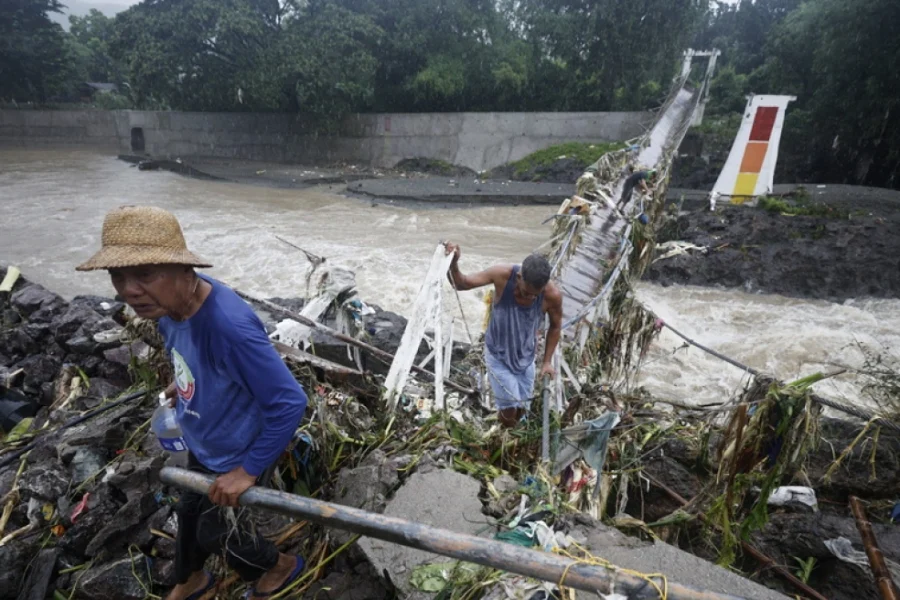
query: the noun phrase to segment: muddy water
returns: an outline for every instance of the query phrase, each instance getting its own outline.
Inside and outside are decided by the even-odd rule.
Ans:
[[[30,277],[66,296],[112,292],[104,274],[75,272],[73,268],[99,248],[103,214],[123,204],[150,204],[170,210],[179,216],[190,248],[215,265],[210,274],[246,291],[267,296],[302,296],[305,291],[305,277],[310,266],[303,254],[278,240],[277,235],[337,265],[355,270],[361,295],[368,301],[403,314],[412,304],[438,241],[448,238],[462,244],[464,269],[480,269],[498,261],[519,260],[546,240],[549,229],[539,224],[553,211],[547,207],[492,207],[467,210],[449,209],[412,209],[380,205],[316,190],[283,190],[195,180],[164,171],[140,171],[114,158],[80,151],[0,151],[0,262],[16,263]],[[474,293],[463,295],[467,313],[477,314],[481,303]]]
[[[900,301],[879,299],[848,300],[842,304],[696,287],[662,287],[650,284],[640,284],[637,296],[656,314],[688,337],[752,367],[789,381],[818,372],[833,372],[843,368],[860,368],[865,360],[859,345],[895,358],[900,347]],[[640,382],[651,392],[692,403],[718,402],[736,393],[747,379],[740,370],[709,356],[696,348],[684,348],[684,341],[665,328],[645,360]],[[814,389],[823,396],[852,404],[871,406],[865,394],[859,393],[866,382],[853,375],[845,374],[817,383]]]
[[[109,156],[80,151],[27,151],[2,149],[0,153],[0,264],[17,264],[27,276],[64,295],[113,293],[107,278],[100,273],[78,274],[73,268],[98,248],[103,214],[121,204],[151,204],[174,211],[182,222],[190,247],[216,265],[210,274],[246,291],[267,296],[302,296],[308,265],[302,255],[276,239],[278,235],[328,259],[329,263],[354,269],[362,298],[403,314],[410,309],[436,243],[449,238],[462,244],[464,270],[477,269],[498,262],[517,260],[547,240],[548,228],[540,224],[551,210],[546,207],[493,207],[469,209],[408,208],[378,205],[317,190],[279,190],[193,180],[165,172],[141,172]],[[852,345],[858,341],[874,347],[897,347],[900,339],[900,301],[860,300],[837,304],[700,288],[664,288],[642,284],[638,294],[652,310],[686,334],[749,365],[788,379],[837,365],[859,365],[860,354]],[[741,372],[694,349],[674,350],[682,344],[667,332],[651,350],[639,382],[656,394],[694,403],[715,402],[732,395],[742,382]],[[860,382],[847,375],[818,384],[818,391],[827,397],[858,402]],[[479,328],[483,308],[478,292],[461,293],[464,314],[472,328]],[[446,296],[457,315],[455,298]]]

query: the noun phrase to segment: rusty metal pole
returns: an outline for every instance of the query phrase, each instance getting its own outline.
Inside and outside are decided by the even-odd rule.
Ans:
[[[604,567],[586,564],[554,554],[533,550],[510,544],[436,528],[405,520],[254,486],[240,497],[241,504],[292,516],[441,555],[555,583],[563,582],[565,586],[594,593],[612,594],[616,592],[628,594],[629,600],[658,600],[660,596],[652,585],[645,579]],[[171,467],[162,468],[160,477],[163,482],[205,495],[214,480],[212,476]],[[740,597],[699,590],[668,581],[666,597],[670,600],[747,600]],[[662,588],[663,582],[655,577],[654,582]]]
[[[882,552],[879,547],[870,522],[867,518],[863,504],[857,496],[850,496],[849,500],[850,508],[861,536],[874,578],[882,600],[900,600],[890,572],[887,566]]]
[[[550,423],[550,389],[549,385],[550,379],[548,375],[543,378],[542,407],[542,460],[545,464],[550,462],[550,439],[549,435]]]

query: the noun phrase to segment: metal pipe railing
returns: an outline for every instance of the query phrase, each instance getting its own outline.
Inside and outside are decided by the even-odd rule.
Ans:
[[[550,424],[550,380],[549,376],[543,376],[542,406],[542,460],[545,464],[550,462],[550,438],[549,434]]]
[[[656,600],[661,597],[647,579],[605,567],[588,564],[554,554],[532,550],[506,543],[445,530],[402,519],[254,486],[240,496],[240,504],[271,511],[457,559],[555,583],[563,582],[568,587],[590,592],[627,594],[629,600]],[[162,482],[205,495],[214,480],[212,476],[167,466],[160,473]],[[667,600],[746,600],[738,597],[700,590],[668,581]],[[662,590],[663,583],[658,577],[655,581]]]

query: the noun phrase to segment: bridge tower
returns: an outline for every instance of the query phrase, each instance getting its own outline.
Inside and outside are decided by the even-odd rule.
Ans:
[[[699,50],[689,49],[684,52],[684,56],[681,75],[682,80],[686,80],[690,73],[692,65],[693,59],[699,57],[709,57],[706,73],[703,82],[704,89],[702,91],[701,98],[694,115],[692,126],[696,126],[702,123],[706,105],[709,99],[711,83],[714,74],[717,58],[722,54],[718,49],[708,50]]]

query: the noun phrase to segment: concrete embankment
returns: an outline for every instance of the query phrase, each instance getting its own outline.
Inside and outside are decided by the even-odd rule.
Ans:
[[[354,162],[375,167],[392,167],[404,159],[424,157],[461,165],[479,172],[512,162],[543,148],[569,141],[599,142],[625,140],[640,134],[652,115],[644,112],[577,113],[467,113],[359,114],[347,116],[333,135],[317,134],[314,124],[301,115],[250,113],[189,113],[185,112],[68,110],[54,111],[0,109],[0,145],[38,147],[84,145],[122,152],[145,153],[159,158],[203,157],[313,164],[338,161]]]

